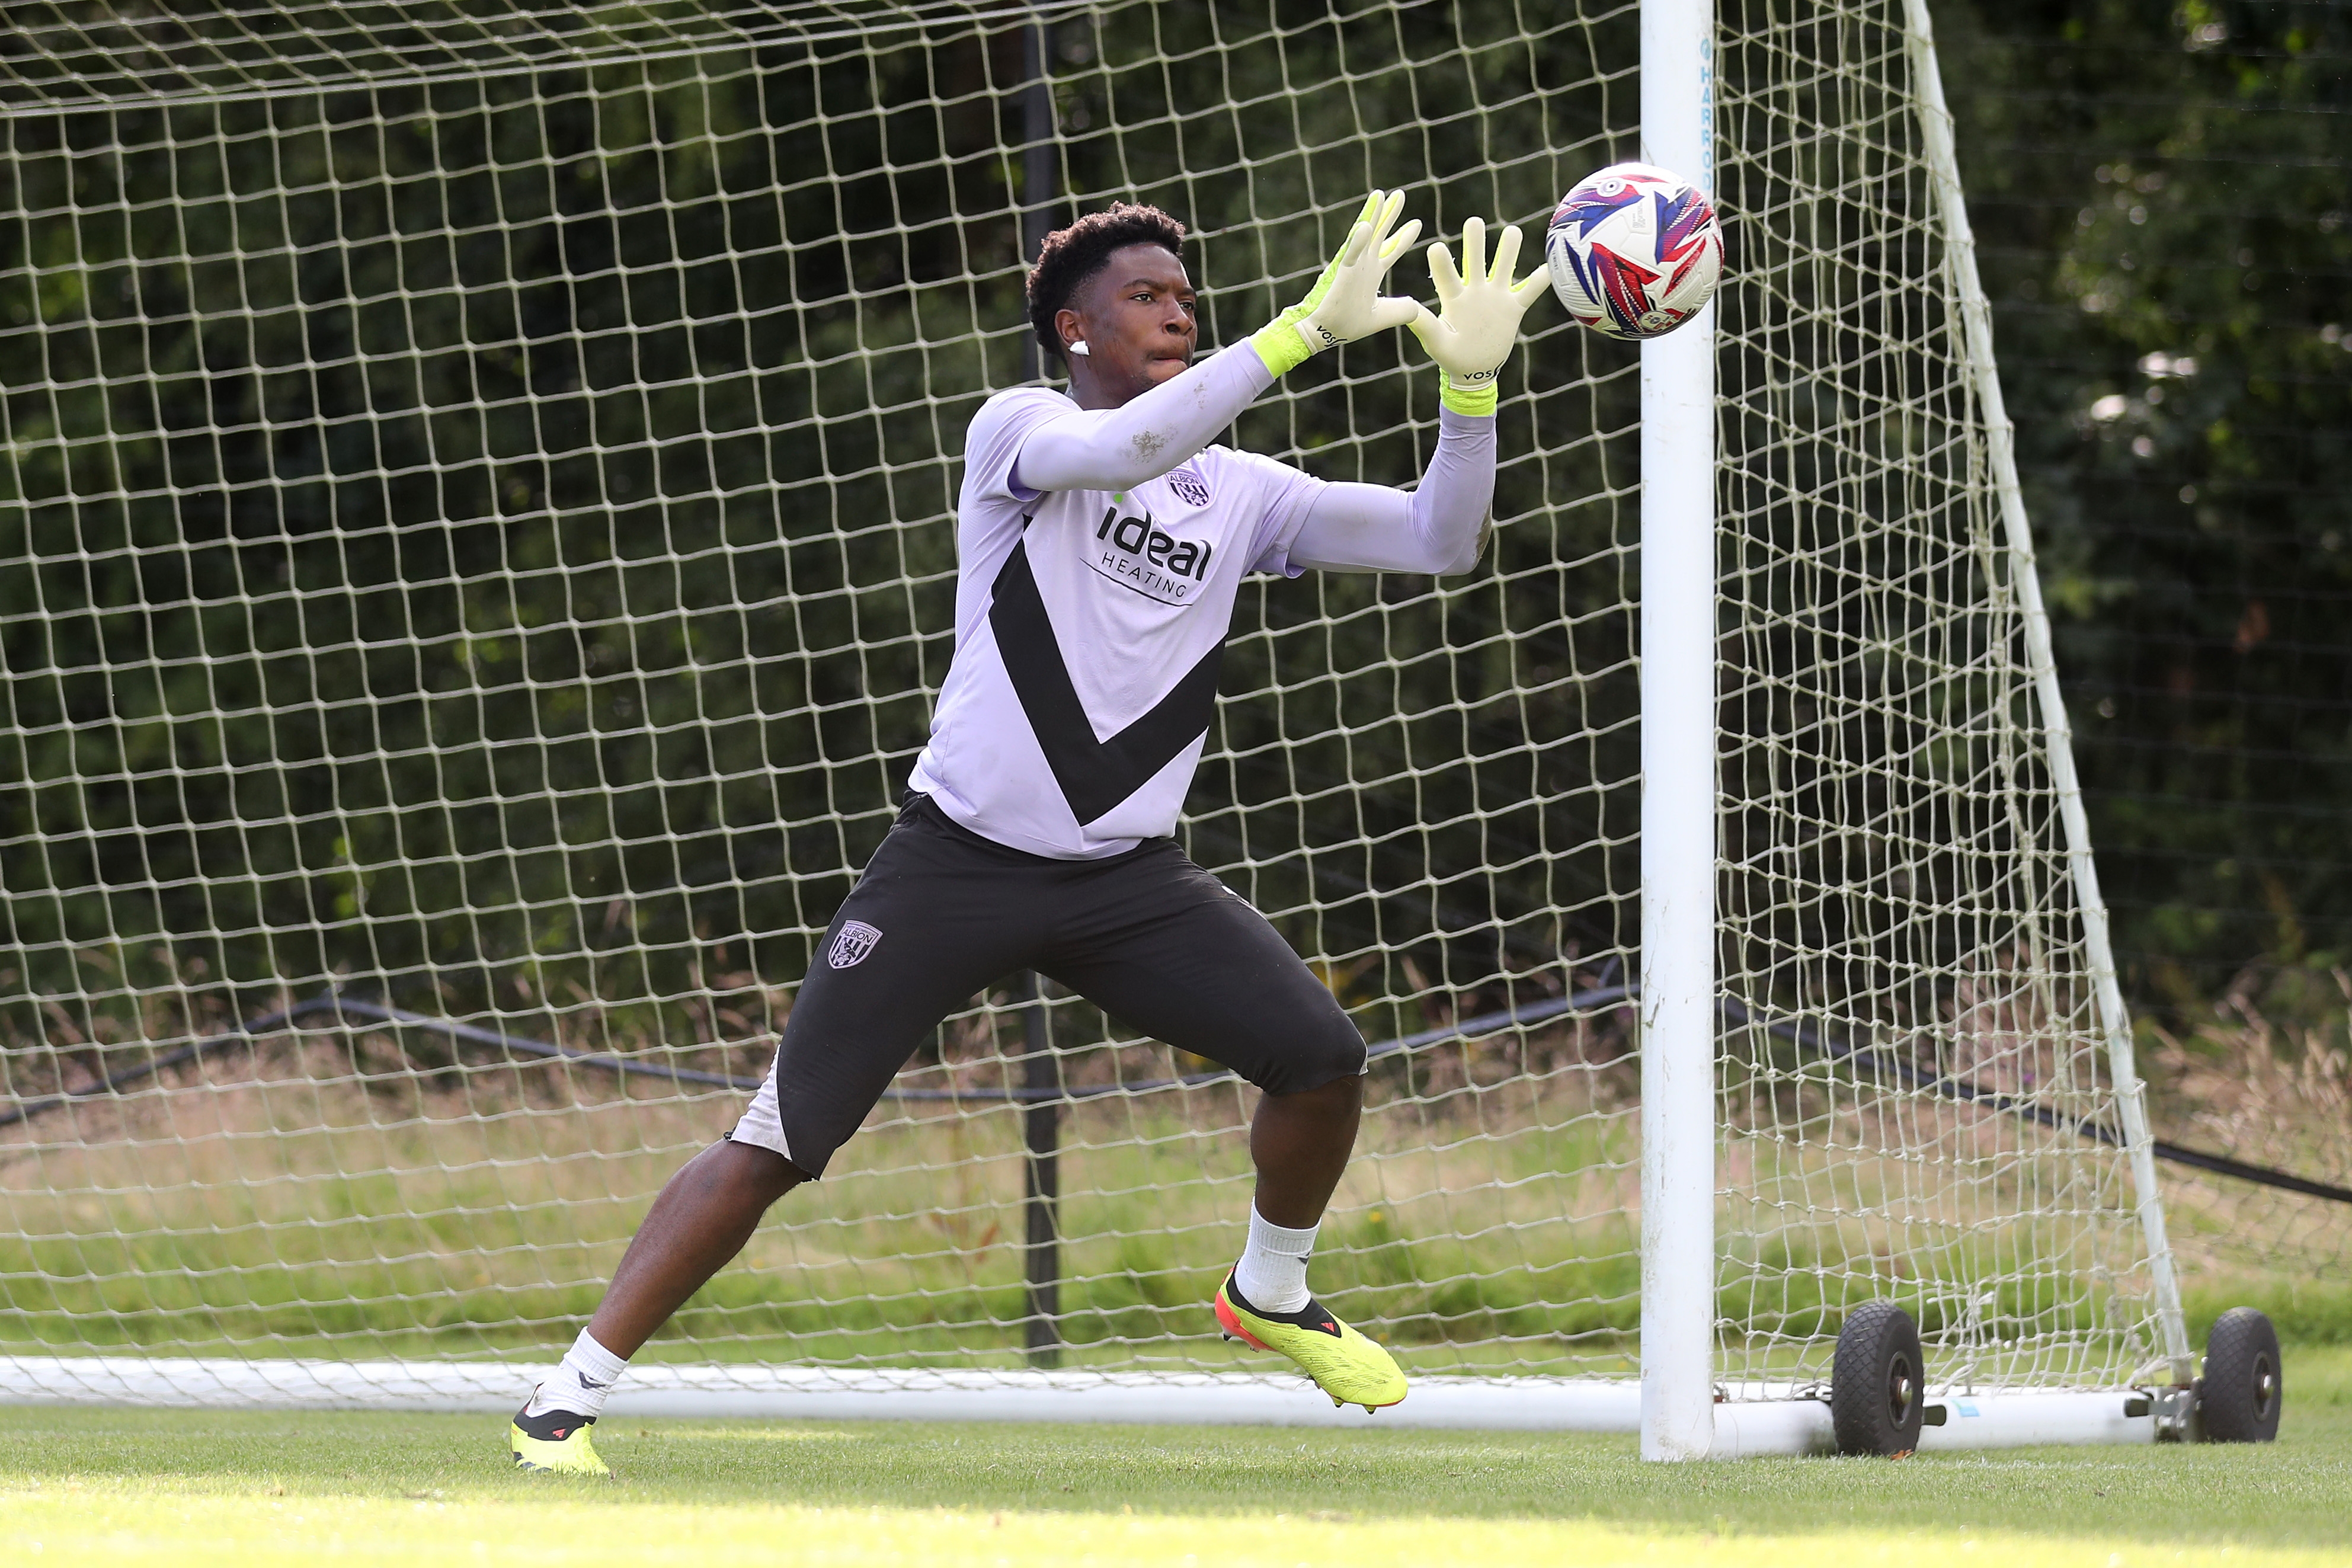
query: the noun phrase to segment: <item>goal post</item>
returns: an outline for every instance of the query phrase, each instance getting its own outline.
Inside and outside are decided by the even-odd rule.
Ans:
[[[1674,333],[1641,345],[1641,825],[1642,1455],[1650,1459],[1705,1458],[1713,1446],[1715,1373],[1717,763],[1715,307],[1710,303]],[[1641,143],[1643,158],[1714,192],[1712,6],[1707,0],[1643,0],[1641,14]]]
[[[1363,1140],[1319,1242],[1316,1289],[1400,1354],[1415,1392],[1380,1423],[1636,1430],[1652,1458],[1819,1449],[1841,1327],[1889,1300],[1916,1321],[1941,1444],[2150,1439],[2192,1361],[2164,1200],[2188,1192],[2204,1259],[2238,1209],[2208,1176],[2158,1164],[2106,935],[1925,6],[1919,0],[1531,8],[1480,4],[723,5],[606,11],[386,7],[383,26],[183,6],[167,17],[60,11],[0,53],[0,1398],[505,1410],[578,1329],[659,1184],[740,1111],[826,921],[892,817],[948,658],[961,436],[983,397],[1034,373],[1020,285],[1041,226],[1120,197],[1159,202],[1188,222],[1206,343],[1234,342],[1297,296],[1373,184],[1449,237],[1472,215],[1529,229],[1591,169],[1639,155],[1712,184],[1730,237],[1726,288],[1707,313],[1636,353],[1537,308],[1505,377],[1494,542],[1473,574],[1253,580],[1243,592],[1185,847],[1277,924],[1372,1044]],[[634,1363],[616,1411],[1360,1423],[1219,1338],[1204,1305],[1248,1214],[1244,1090],[1064,992],[1008,976],[927,1041],[862,1132]],[[1402,334],[1313,361],[1242,416],[1234,441],[1333,479],[1410,484],[1435,438],[1434,376]]]

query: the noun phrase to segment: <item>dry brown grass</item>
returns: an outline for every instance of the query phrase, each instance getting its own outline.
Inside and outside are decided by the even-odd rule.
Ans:
[[[653,1194],[688,1155],[730,1127],[741,1097],[614,1079],[574,1067],[412,1066],[387,1036],[288,1035],[209,1058],[136,1094],[78,1103],[0,1138],[0,1340],[89,1347],[122,1342],[361,1353],[479,1353],[560,1340],[592,1305]],[[1734,1352],[1758,1369],[1794,1364],[1859,1292],[1911,1299],[1947,1342],[2030,1366],[2123,1354],[2147,1291],[2119,1158],[1983,1110],[1816,1079],[1781,1109],[1768,1096],[1722,1156],[1725,1310],[1749,1329]],[[1613,1038],[1566,1032],[1449,1045],[1379,1075],[1362,1145],[1328,1226],[1319,1281],[1432,1365],[1504,1364],[1541,1371],[1619,1370],[1634,1318],[1636,1174],[1630,1067]],[[884,1104],[824,1183],[793,1196],[733,1268],[692,1305],[660,1353],[836,1361],[1009,1359],[1021,1342],[1024,1160],[1015,1107],[971,1101]],[[1063,1113],[1064,1309],[1079,1359],[1118,1364],[1223,1365],[1197,1309],[1240,1241],[1249,1182],[1244,1133],[1251,1093],[1229,1082],[1091,1100]],[[2341,1175],[2352,1138],[2344,1052],[2329,1036],[2271,1026],[2247,1005],[2193,1039],[2158,1041],[2166,1131],[2252,1159]],[[2263,1300],[2266,1280],[2345,1280],[2345,1211],[2167,1170],[2168,1199],[2189,1279]],[[994,1023],[965,1022],[908,1083],[982,1091],[1006,1080]],[[1162,1047],[1137,1046],[1077,1060],[1076,1080],[1161,1077],[1177,1068]]]
[[[2242,976],[2207,1017],[2182,1035],[2154,1028],[2150,1065],[2159,1129],[2181,1143],[2338,1186],[2352,1189],[2352,973],[2336,967],[2320,976],[2333,993],[2332,1005],[2305,1005],[2300,1019],[2273,1017],[2258,998],[2254,976]],[[2317,1330],[2333,1338],[2352,1338],[2352,1309],[2343,1299],[2352,1281],[2352,1205],[2167,1167],[2168,1215],[2176,1251],[2192,1279],[2202,1275],[2217,1299],[2234,1294],[2264,1302],[2283,1298],[2286,1313],[2317,1314]]]
[[[348,1353],[423,1347],[460,1351],[554,1338],[590,1307],[651,1196],[687,1156],[731,1125],[741,1098],[729,1091],[681,1094],[569,1068],[360,1072],[383,1052],[316,1036],[287,1036],[205,1062],[139,1094],[78,1103],[15,1131],[0,1157],[0,1337],[62,1344],[304,1345]],[[796,1195],[684,1318],[677,1352],[854,1359],[1005,1352],[1021,1340],[1024,1171],[1018,1110],[999,1103],[885,1103],[824,1182]],[[1449,1094],[1390,1092],[1377,1103],[1330,1230],[1331,1284],[1381,1295],[1372,1311],[1426,1342],[1497,1339],[1493,1312],[1564,1298],[1561,1270],[1620,1274],[1630,1262],[1630,1173],[1622,1125],[1583,1071],[1508,1078],[1473,1059]],[[1239,1243],[1248,1189],[1244,1092],[1230,1082],[1089,1100],[1063,1115],[1065,1303],[1074,1332],[1113,1359],[1196,1354],[1192,1319]],[[1570,1335],[1615,1342],[1632,1299],[1621,1283],[1560,1321],[1498,1337],[1547,1342],[1531,1354],[1557,1362]],[[915,1082],[986,1073],[988,1063],[951,1060]]]

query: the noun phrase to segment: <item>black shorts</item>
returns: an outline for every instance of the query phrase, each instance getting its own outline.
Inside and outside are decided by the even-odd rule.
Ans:
[[[798,994],[770,1073],[731,1138],[776,1150],[810,1176],[820,1176],[931,1028],[1006,975],[1032,968],[1086,997],[1129,1028],[1220,1063],[1271,1094],[1298,1092],[1365,1069],[1366,1046],[1352,1021],[1262,915],[1163,838],[1102,860],[1053,860],[999,845],[952,822],[925,795],[907,805],[835,917]]]

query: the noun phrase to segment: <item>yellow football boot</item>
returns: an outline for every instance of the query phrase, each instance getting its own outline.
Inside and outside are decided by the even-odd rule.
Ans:
[[[558,1410],[532,1417],[526,1407],[510,1424],[509,1445],[514,1463],[523,1470],[610,1477],[611,1471],[595,1451],[589,1435],[596,1418]]]
[[[1291,1313],[1260,1312],[1242,1297],[1230,1272],[1215,1296],[1215,1314],[1225,1333],[1255,1347],[1284,1354],[1297,1363],[1339,1406],[1360,1403],[1369,1413],[1402,1402],[1407,1394],[1407,1381],[1388,1352],[1353,1329],[1311,1298],[1302,1310]]]

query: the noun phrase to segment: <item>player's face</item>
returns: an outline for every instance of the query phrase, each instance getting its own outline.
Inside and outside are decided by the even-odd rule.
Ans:
[[[1088,345],[1089,354],[1072,360],[1074,388],[1088,406],[1116,406],[1181,372],[1192,360],[1197,339],[1196,297],[1181,261],[1157,245],[1134,245],[1114,252],[1106,267],[1087,285],[1078,310],[1065,313]]]

